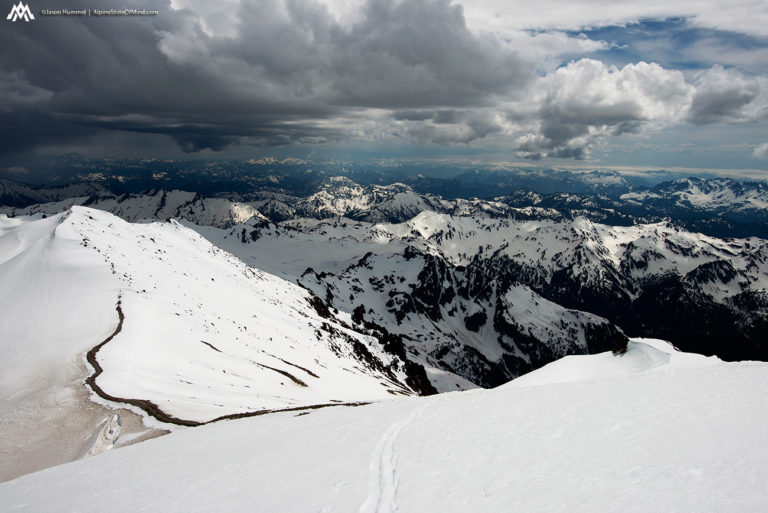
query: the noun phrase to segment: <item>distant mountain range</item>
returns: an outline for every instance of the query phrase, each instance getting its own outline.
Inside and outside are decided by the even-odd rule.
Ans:
[[[76,204],[111,212],[129,221],[180,219],[223,248],[256,267],[300,283],[322,298],[327,306],[353,315],[359,326],[372,325],[402,337],[404,346],[421,364],[446,370],[477,385],[493,386],[567,354],[599,351],[620,344],[622,333],[665,338],[687,350],[716,354],[727,359],[768,359],[767,249],[763,236],[768,220],[768,188],[761,182],[690,178],[624,192],[538,194],[527,190],[491,199],[446,199],[438,195],[418,192],[407,184],[360,185],[345,177],[330,177],[306,197],[266,190],[208,197],[198,193],[154,189],[143,193],[118,195],[89,184],[59,189],[37,189],[4,182],[5,197],[56,200],[22,207],[0,207],[0,212],[15,215],[38,213],[53,214]],[[735,240],[719,238],[724,235],[752,237]],[[594,183],[612,178],[597,174]]]
[[[184,190],[210,196],[221,194],[249,194],[255,191],[267,191],[307,197],[316,191],[330,178],[342,176],[362,185],[389,185],[402,182],[418,192],[435,194],[448,198],[490,198],[527,188],[540,193],[572,192],[579,193],[602,191],[625,192],[634,187],[652,186],[662,181],[684,176],[679,173],[667,171],[650,171],[639,174],[624,174],[610,170],[591,170],[581,171],[475,162],[437,160],[367,161],[356,162],[322,161],[271,157],[243,160],[100,159],[88,158],[75,153],[52,158],[25,162],[23,166],[0,167],[0,179],[21,179],[29,183],[48,186],[61,186],[77,182],[93,181],[117,194],[134,193],[156,188]]]
[[[546,194],[530,189],[513,189],[509,183],[510,193],[486,198],[471,194],[473,189],[469,184],[490,182],[499,172],[478,172],[474,181],[461,182],[462,195],[450,199],[432,191],[444,189],[449,180],[413,176],[400,183],[362,185],[345,176],[326,177],[316,183],[310,178],[298,188],[283,185],[275,187],[271,180],[262,188],[255,184],[245,192],[228,191],[212,194],[172,187],[170,182],[153,183],[156,188],[127,194],[103,181],[84,181],[56,187],[35,187],[0,178],[0,212],[20,214],[38,211],[52,213],[72,204],[88,205],[115,213],[129,220],[145,218],[180,217],[202,224],[223,227],[246,220],[252,216],[275,222],[306,217],[319,219],[338,216],[369,222],[404,222],[425,210],[456,215],[476,215],[520,219],[573,219],[581,216],[598,223],[621,226],[669,221],[682,228],[718,237],[768,237],[768,184],[756,181],[740,181],[724,178],[707,179],[688,178],[660,183],[652,187],[634,186],[618,174],[599,172],[579,174],[580,183],[590,192],[559,192]],[[526,174],[507,174],[514,183]],[[505,190],[497,181],[495,190]]]

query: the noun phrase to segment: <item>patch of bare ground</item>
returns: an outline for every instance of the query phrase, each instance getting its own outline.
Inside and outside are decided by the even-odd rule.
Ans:
[[[0,417],[0,482],[4,482],[29,473],[82,458],[91,446],[95,437],[100,430],[102,421],[114,412],[119,413],[122,421],[121,436],[114,447],[121,447],[163,435],[169,431],[147,428],[142,422],[141,416],[123,408],[111,409],[90,401],[90,391],[82,384],[89,370],[81,360],[68,365],[36,382],[29,392],[11,399],[4,399],[0,404],[0,410],[4,412]]]

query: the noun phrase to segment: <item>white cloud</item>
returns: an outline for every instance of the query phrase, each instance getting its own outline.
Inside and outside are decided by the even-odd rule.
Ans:
[[[688,119],[695,124],[705,124],[717,122],[747,122],[764,120],[768,118],[768,78],[748,76],[732,69],[726,69],[719,65],[715,65],[711,68],[698,73],[694,78],[696,93],[692,100]]]
[[[579,30],[590,27],[616,25],[622,25],[644,19],[661,19],[675,17],[686,17],[694,26],[730,31],[764,37],[768,35],[768,26],[765,3],[760,0],[733,0],[725,4],[718,0],[647,0],[640,2],[618,2],[614,0],[539,0],[522,4],[505,0],[464,0],[462,3],[468,25],[474,30],[492,31],[503,35],[522,29],[561,30]]]
[[[752,155],[753,159],[763,159],[768,153],[768,142],[765,143],[754,148]]]
[[[665,69],[656,64],[642,62],[628,65],[620,69],[596,60],[584,59],[571,63],[542,78],[531,87],[532,94],[514,108],[513,115],[519,110],[532,117],[531,130],[518,136],[516,143],[523,157],[540,158],[550,156],[583,158],[588,154],[590,146],[605,136],[637,132],[643,129],[661,126],[678,121],[687,109],[695,89],[686,82],[682,72]]]
[[[171,0],[171,7],[176,10],[187,10],[191,13],[195,14],[202,30],[208,37],[233,37],[237,34],[239,0],[218,0],[214,3],[207,0]]]

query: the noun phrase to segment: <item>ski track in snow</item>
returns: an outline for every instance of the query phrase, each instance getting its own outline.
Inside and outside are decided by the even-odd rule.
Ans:
[[[394,513],[399,511],[397,500],[397,490],[399,479],[399,473],[397,469],[397,460],[394,446],[402,430],[411,423],[414,418],[425,408],[421,408],[406,418],[391,425],[382,436],[373,453],[370,466],[369,489],[368,496],[359,510],[359,513]]]

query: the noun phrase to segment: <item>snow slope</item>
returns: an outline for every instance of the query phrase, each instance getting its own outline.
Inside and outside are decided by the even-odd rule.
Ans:
[[[71,251],[97,270],[86,281],[94,290],[85,292],[82,300],[97,302],[100,308],[80,308],[77,313],[69,312],[71,325],[64,332],[78,335],[78,345],[63,347],[49,331],[30,340],[21,334],[2,345],[5,352],[39,355],[55,345],[57,351],[76,354],[96,345],[115,328],[118,301],[125,319],[114,339],[97,351],[97,359],[103,370],[95,382],[109,395],[150,400],[173,417],[200,422],[235,413],[335,402],[381,399],[396,393],[411,393],[398,379],[396,367],[389,375],[382,370],[394,360],[378,348],[375,338],[362,336],[320,316],[310,303],[311,296],[303,288],[249,267],[177,223],[130,224],[104,212],[78,207],[64,214],[30,223],[26,229],[46,241],[64,236],[71,247],[76,240],[80,247]],[[28,284],[5,299],[18,305],[18,297],[31,304],[42,298],[55,302],[53,312],[61,305],[48,290],[57,284],[61,269],[37,286]],[[40,258],[19,246],[5,253],[22,252],[7,265],[9,274],[19,280],[40,273],[23,265],[27,259],[35,266]],[[361,344],[382,363],[382,369],[370,369],[353,350],[352,340]],[[14,312],[21,320],[3,319],[12,329],[22,322],[34,322],[42,329],[51,325],[39,318]],[[97,325],[99,336],[76,328],[89,325],[92,313],[107,321]],[[53,248],[48,260],[58,261],[58,253]],[[15,242],[13,231],[3,237]]]
[[[676,365],[677,357],[668,354],[670,363],[614,377],[527,387],[512,386],[382,402],[361,407],[318,410],[307,414],[285,413],[218,423],[176,433],[115,452],[40,472],[0,485],[0,510],[47,512],[150,511],[179,512],[208,511],[247,512],[496,512],[500,511],[553,512],[719,512],[726,511],[759,512],[768,510],[768,489],[763,485],[768,465],[768,446],[763,435],[768,409],[762,395],[768,385],[768,364],[752,362],[726,364],[715,360],[703,365]],[[635,341],[640,351],[667,353],[663,346]],[[584,359],[607,359],[623,367],[623,359],[594,354]],[[583,366],[571,359],[563,367]]]
[[[90,375],[101,398],[93,397],[110,409],[127,407],[145,416],[148,412],[164,423],[149,423],[167,430],[174,423],[194,424],[229,415],[257,413],[269,410],[384,399],[415,392],[407,385],[402,361],[384,351],[377,339],[348,329],[329,312],[315,306],[311,294],[295,284],[255,270],[177,223],[130,224],[106,212],[75,206],[67,212],[47,218],[0,218],[0,427],[1,477],[11,461],[35,451],[39,442],[49,447],[58,436],[66,450],[39,457],[50,465],[78,457],[83,439],[96,432],[108,411],[71,426],[66,423],[88,409],[84,380]],[[46,434],[40,442],[34,433],[43,430]]]

